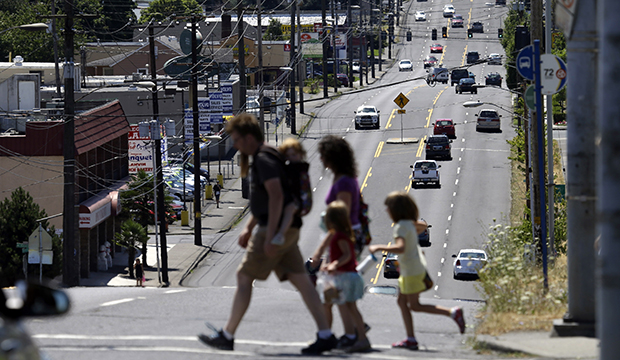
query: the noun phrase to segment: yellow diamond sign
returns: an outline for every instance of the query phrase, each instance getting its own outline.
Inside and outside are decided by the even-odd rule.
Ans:
[[[409,100],[404,94],[400,93],[394,100],[394,101],[401,109],[404,108],[409,101]]]

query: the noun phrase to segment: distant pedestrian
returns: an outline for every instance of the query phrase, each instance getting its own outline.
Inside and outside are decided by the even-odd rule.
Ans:
[[[220,200],[220,196],[221,188],[218,181],[216,181],[214,186],[213,187],[213,191],[216,201],[217,208],[219,208]]]
[[[385,203],[389,216],[395,224],[393,230],[394,244],[389,246],[383,245],[370,245],[368,250],[372,253],[379,251],[385,251],[398,254],[400,276],[398,280],[400,290],[397,302],[401,311],[407,335],[405,340],[392,344],[392,347],[418,350],[418,344],[414,334],[412,311],[450,316],[457,324],[461,333],[465,332],[465,322],[462,308],[456,307],[450,309],[437,305],[424,305],[419,303],[419,294],[427,289],[424,280],[427,274],[426,265],[426,260],[422,251],[418,244],[418,234],[424,231],[426,223],[418,220],[418,209],[412,198],[405,192],[392,192],[387,196]]]
[[[137,288],[139,286],[143,287],[144,286],[145,276],[143,266],[139,258],[136,258],[134,266],[134,270],[136,279],[136,284]]]
[[[234,296],[231,312],[225,327],[210,336],[203,334],[198,335],[199,340],[209,346],[223,350],[234,350],[234,334],[250,304],[254,280],[265,280],[273,270],[281,281],[288,280],[296,287],[318,327],[317,340],[307,348],[302,349],[302,354],[318,354],[336,348],[337,340],[330,330],[317,293],[305,272],[304,263],[298,246],[299,228],[294,225],[286,231],[283,245],[276,245],[272,242],[282,216],[283,209],[292,200],[292,196],[286,193],[282,185],[285,173],[284,164],[265,149],[269,145],[263,144],[263,134],[260,125],[253,115],[243,113],[236,116],[226,124],[226,130],[233,142],[235,148],[241,152],[241,175],[246,177],[251,169],[250,215],[239,237],[239,245],[247,250],[237,272],[237,289]],[[249,164],[250,155],[254,159],[250,168]]]
[[[366,335],[365,324],[355,302],[363,297],[364,289],[364,281],[361,275],[356,270],[357,264],[354,246],[355,241],[354,234],[351,227],[348,208],[344,202],[337,200],[330,203],[326,210],[324,220],[328,233],[325,240],[312,257],[313,262],[318,262],[326,249],[328,253],[327,260],[322,263],[321,270],[327,272],[335,277],[335,283],[343,294],[336,303],[339,309],[343,324],[345,333],[339,340],[337,347],[347,352],[365,352],[372,348]],[[328,310],[331,310],[332,302],[323,295],[323,301]]]

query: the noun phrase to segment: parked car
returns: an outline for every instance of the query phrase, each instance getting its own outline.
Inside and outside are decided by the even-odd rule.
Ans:
[[[464,26],[463,23],[463,18],[461,14],[456,14],[452,17],[451,21],[451,25],[453,28],[460,27],[462,28]]]
[[[358,61],[354,61],[352,64],[352,71],[355,73],[359,73],[360,71],[360,63]]]
[[[424,68],[433,67],[438,64],[438,59],[434,56],[427,56],[423,63],[424,63]]]
[[[419,10],[415,12],[415,21],[426,21],[426,15],[424,11],[420,10]]]
[[[479,53],[475,51],[469,51],[466,55],[466,60],[467,64],[476,63],[479,59]]]
[[[411,188],[415,189],[421,185],[427,186],[432,185],[438,188],[442,187],[441,186],[440,181],[440,176],[439,169],[442,165],[438,165],[435,160],[419,160],[409,167],[412,168],[412,177]]]
[[[187,162],[185,162],[183,166],[184,166],[184,168],[188,170],[193,174],[195,174],[194,168],[195,168],[193,163]],[[201,168],[198,170],[200,171],[200,175],[208,181],[210,179],[208,170]]]
[[[355,112],[355,129],[359,129],[363,127],[369,127],[377,129],[381,128],[380,127],[380,113],[378,109],[374,106],[370,105],[364,105],[359,107]]]
[[[433,132],[434,135],[445,135],[452,139],[456,139],[455,131],[455,127],[452,119],[439,119],[432,124],[434,125]]]
[[[443,51],[443,46],[441,44],[435,43],[430,46],[430,52],[433,53],[442,53]]]
[[[433,226],[429,224],[422,218],[419,220],[427,224],[426,228],[423,232],[418,234],[419,246],[422,247],[429,247],[431,246],[430,235],[430,228]]]
[[[457,94],[461,94],[464,92],[469,92],[472,94],[477,94],[477,89],[475,81],[475,79],[468,77],[469,78],[464,78],[460,80],[458,85],[455,87],[455,91]]]
[[[475,115],[477,118],[476,131],[485,130],[490,130],[501,131],[501,127],[500,120],[501,115],[498,114],[496,110],[490,109],[483,109],[480,113]]]
[[[399,268],[398,255],[391,253],[387,253],[389,254],[383,256],[385,256],[384,267],[384,277],[390,279],[394,278],[398,278],[400,274],[399,272]]]
[[[484,33],[484,28],[482,23],[480,22],[474,22],[471,27],[471,31],[473,32],[480,33]]]
[[[491,65],[501,65],[502,63],[502,58],[500,54],[496,53],[493,53],[489,55],[488,60],[488,64]]]
[[[490,73],[486,75],[485,80],[485,85],[493,85],[501,87],[502,82],[502,78],[500,74],[496,72],[494,73]]]
[[[443,12],[443,17],[451,17],[455,14],[455,10],[454,6],[450,4],[446,4],[444,7]]]
[[[448,69],[444,68],[440,66],[441,67],[434,67],[426,71],[429,73],[429,78],[434,81],[439,82],[446,84],[449,80],[449,74]]]
[[[169,179],[171,180],[163,181],[169,194],[185,202],[190,201],[194,201],[194,187],[189,187],[186,183],[185,192],[183,190],[183,184],[177,180]]]
[[[426,159],[429,160],[433,158],[444,158],[450,160],[452,159],[451,152],[451,145],[452,141],[445,135],[431,135],[423,141],[426,143]]]
[[[405,59],[400,61],[398,67],[400,72],[401,71],[413,71],[413,68],[411,60],[407,59]]]
[[[474,249],[461,249],[458,254],[451,255],[455,259],[453,265],[453,278],[456,279],[466,278],[467,277],[477,279],[479,276],[478,271],[487,263],[487,255],[484,250]]]
[[[337,76],[338,81],[341,86],[348,87],[349,85],[349,79],[347,75],[346,74],[338,73]]]
[[[469,71],[466,69],[453,69],[451,73],[450,78],[451,86],[452,86],[459,83],[460,79],[469,77]]]

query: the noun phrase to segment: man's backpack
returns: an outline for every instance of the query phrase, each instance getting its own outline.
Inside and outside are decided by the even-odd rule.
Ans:
[[[358,217],[362,228],[363,242],[365,239],[365,245],[369,245],[372,239],[370,232],[369,227],[370,220],[368,214],[368,204],[364,202],[362,195],[360,193],[359,202],[359,215]]]
[[[286,179],[282,179],[284,188],[290,192],[299,209],[298,212],[300,216],[304,216],[309,213],[312,207],[312,191],[309,174],[309,165],[306,161],[298,162],[294,162],[286,161],[281,153],[277,150],[271,147],[264,146],[260,150],[275,157],[276,157],[282,162],[285,172]]]

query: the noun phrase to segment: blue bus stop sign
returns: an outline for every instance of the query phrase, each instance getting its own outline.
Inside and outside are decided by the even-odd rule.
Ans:
[[[516,62],[516,66],[519,73],[523,78],[530,80],[534,80],[534,67],[535,65],[533,59],[533,50],[534,50],[532,45],[528,45],[521,49],[517,56]]]

